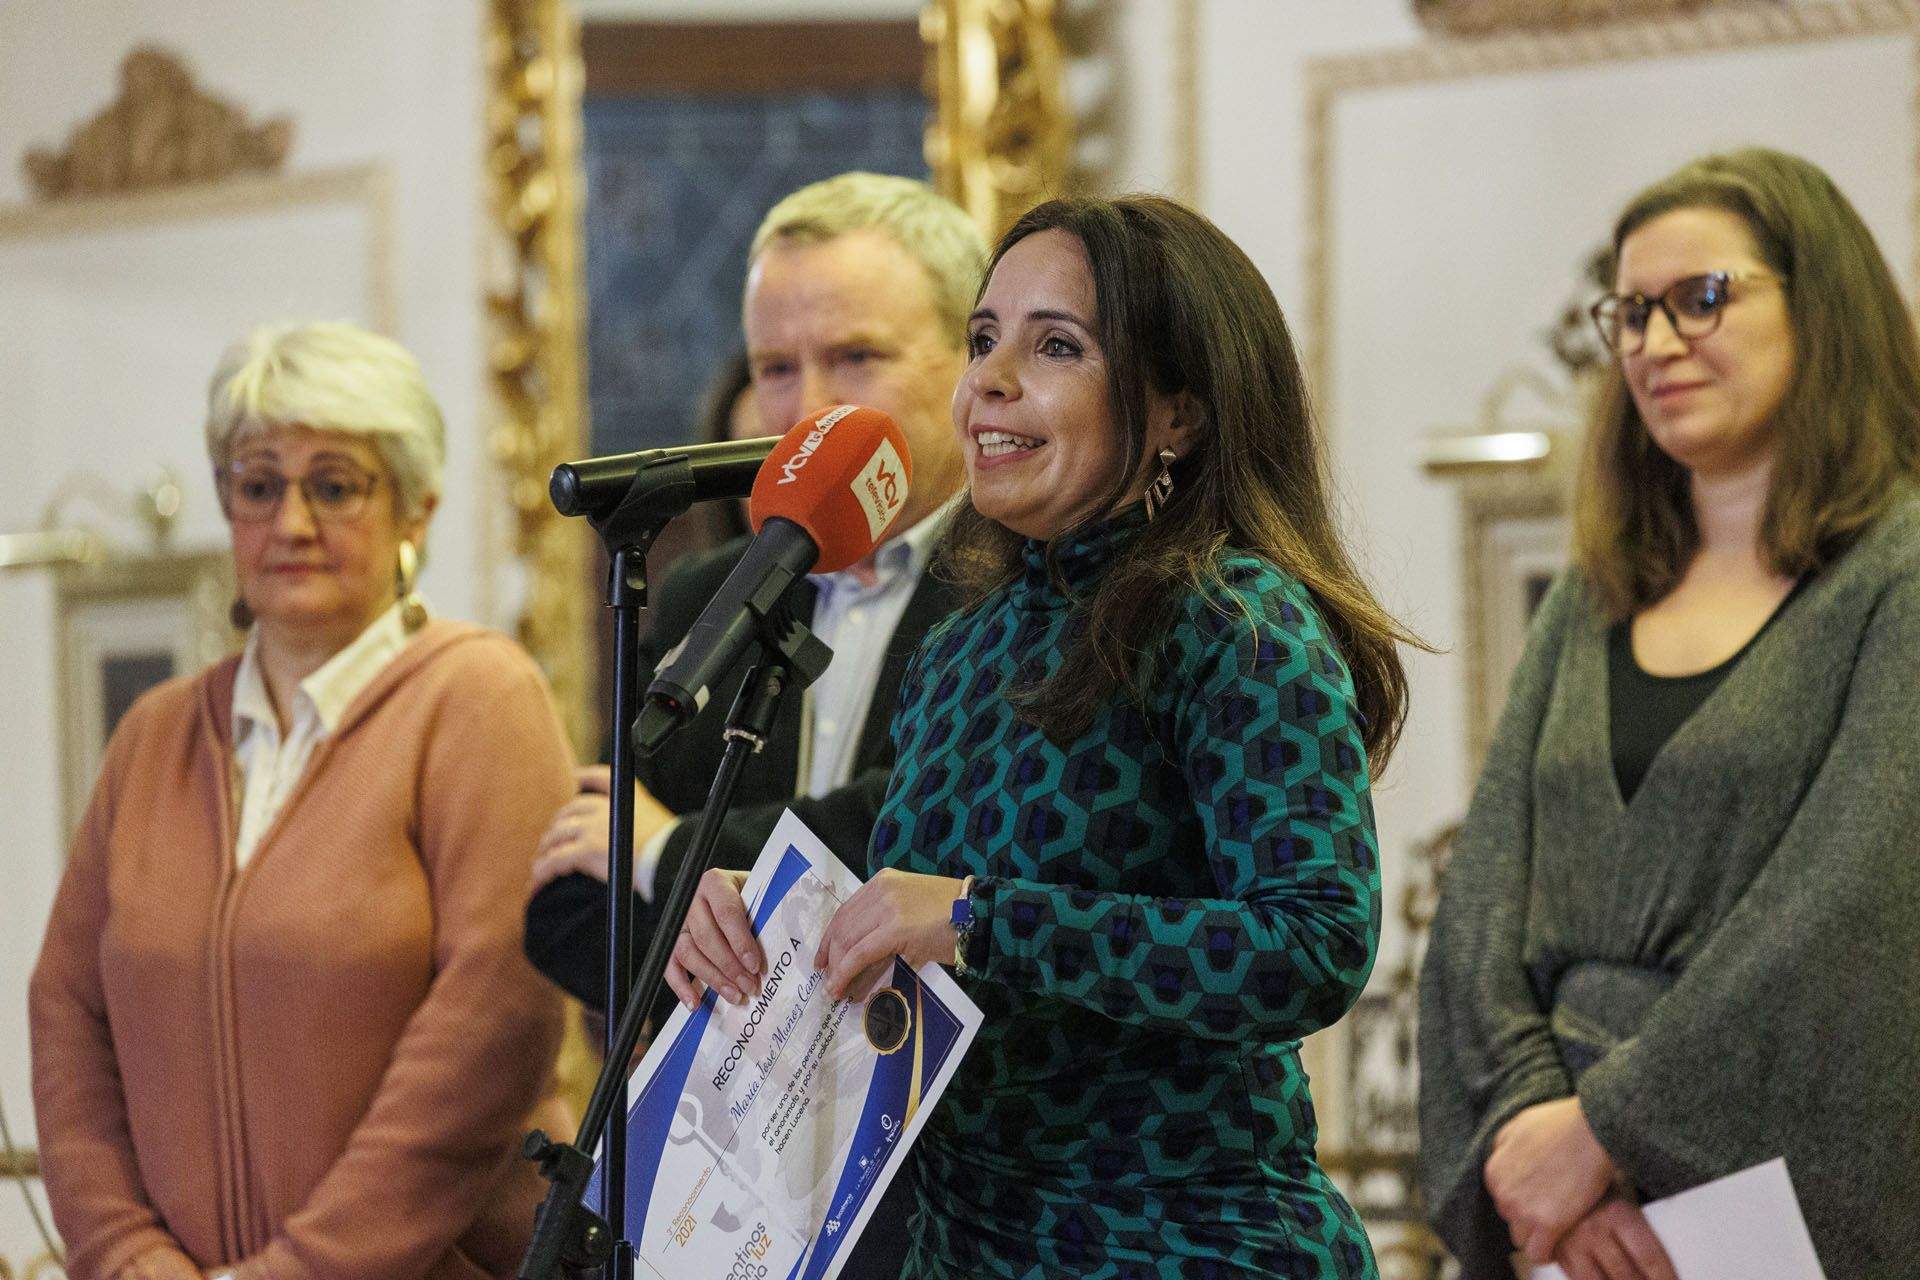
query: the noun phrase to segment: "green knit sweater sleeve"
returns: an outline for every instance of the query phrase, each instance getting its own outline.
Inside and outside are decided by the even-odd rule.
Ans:
[[[1224,563],[1225,590],[1191,597],[1171,633],[1166,658],[1163,709],[1193,815],[1201,830],[1214,892],[1207,897],[1159,898],[1012,878],[982,877],[973,884],[977,968],[986,979],[1082,1005],[1129,1024],[1166,1027],[1210,1039],[1294,1039],[1335,1022],[1359,994],[1372,965],[1379,928],[1379,877],[1366,761],[1350,676],[1304,588],[1263,561],[1238,556]]]

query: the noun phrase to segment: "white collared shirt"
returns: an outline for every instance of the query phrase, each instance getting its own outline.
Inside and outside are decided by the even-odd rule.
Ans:
[[[302,681],[295,691],[289,711],[290,727],[283,741],[258,656],[258,627],[249,633],[236,677],[233,696],[232,729],[240,795],[234,865],[243,867],[295,788],[318,744],[336,729],[347,707],[400,653],[410,638],[401,619],[401,605],[396,602],[350,643]]]

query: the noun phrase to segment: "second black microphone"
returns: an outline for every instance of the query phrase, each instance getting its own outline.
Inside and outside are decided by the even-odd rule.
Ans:
[[[761,465],[782,437],[768,436],[589,458],[556,466],[551,476],[548,490],[553,506],[561,515],[599,518],[611,512],[626,497],[639,473],[661,464],[684,461],[694,486],[693,502],[724,498],[743,498],[750,493]]]

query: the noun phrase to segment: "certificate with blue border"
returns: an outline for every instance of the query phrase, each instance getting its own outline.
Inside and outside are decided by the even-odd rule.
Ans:
[[[708,991],[697,1010],[676,1007],[629,1082],[627,1222],[635,1242],[637,1276],[679,1280],[832,1280],[950,1079],[980,1022],[981,1013],[937,964],[914,970],[898,959],[860,999],[831,1000],[811,962],[832,913],[861,883],[790,811],[782,817],[746,883],[744,897],[769,965],[763,986],[743,1007],[727,1004]],[[588,1199],[598,1205],[601,1183],[597,1172]]]

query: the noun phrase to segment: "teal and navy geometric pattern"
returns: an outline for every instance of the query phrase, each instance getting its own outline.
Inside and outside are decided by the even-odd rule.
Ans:
[[[1363,989],[1379,933],[1379,876],[1366,762],[1349,675],[1306,589],[1262,558],[1229,553],[1219,563],[1225,591],[1189,597],[1153,670],[1145,708],[1119,695],[1076,741],[1059,747],[1016,715],[1007,692],[1057,672],[1077,620],[1075,605],[1050,578],[1042,544],[1028,544],[1022,578],[929,636],[909,669],[894,726],[898,758],[870,849],[872,866],[974,879],[976,926],[966,989],[986,1013],[983,1027],[916,1148],[913,1175],[921,1204],[907,1274],[919,1278],[1083,1276],[1108,1280],[1251,1276],[1353,1280],[1377,1274],[1363,1227],[1314,1160],[1315,1120],[1296,1041],[1339,1018]],[[1055,552],[1066,592],[1086,595],[1117,545],[1143,528],[1137,508]]]

